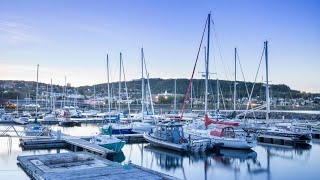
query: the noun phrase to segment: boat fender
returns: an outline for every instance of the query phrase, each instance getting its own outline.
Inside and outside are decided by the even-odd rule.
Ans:
[[[4,120],[6,121],[10,119],[9,118],[8,116],[4,116]]]

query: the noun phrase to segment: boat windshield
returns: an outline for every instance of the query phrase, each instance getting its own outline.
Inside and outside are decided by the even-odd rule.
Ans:
[[[223,137],[234,138],[235,138],[235,133],[233,129],[234,128],[228,127],[226,128],[224,128],[222,134]]]

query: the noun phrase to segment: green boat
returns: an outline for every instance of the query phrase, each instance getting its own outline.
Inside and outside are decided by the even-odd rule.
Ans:
[[[125,145],[125,141],[123,141],[117,138],[112,135],[112,128],[110,125],[107,132],[107,135],[97,135],[93,137],[90,141],[90,142],[94,143],[103,147],[114,151],[117,152],[121,151],[121,150],[124,146]]]

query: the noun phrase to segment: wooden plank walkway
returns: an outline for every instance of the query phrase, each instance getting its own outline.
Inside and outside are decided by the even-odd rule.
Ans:
[[[137,143],[148,142],[144,139],[143,134],[115,134],[112,136],[114,136],[119,139],[125,141],[127,143]],[[83,139],[88,141],[93,137],[91,136],[79,136],[80,139]]]
[[[86,151],[90,152],[94,154],[99,154],[99,155],[108,159],[112,160],[113,158],[116,154],[117,153],[113,151],[100,146],[80,138],[80,137],[71,136],[66,134],[61,133],[61,139],[57,139],[53,137],[57,136],[57,132],[56,131],[52,131],[51,130],[52,138],[48,139],[31,139],[21,138],[20,141],[21,146],[26,149],[33,149],[54,148],[66,148],[71,150],[72,151]]]
[[[175,180],[176,178],[151,170],[135,165],[122,165],[118,163],[107,160],[95,155],[85,152],[73,152],[71,153],[50,154],[42,155],[18,156],[17,159],[21,168],[33,179],[39,180],[42,179],[58,180],[62,179],[69,180],[77,179],[86,180],[102,180],[106,179],[123,180],[137,180],[135,179],[144,180],[160,180],[162,179]]]

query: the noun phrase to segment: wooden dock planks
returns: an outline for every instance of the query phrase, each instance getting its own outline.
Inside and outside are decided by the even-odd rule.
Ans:
[[[85,152],[73,152],[71,153],[50,154],[42,155],[18,156],[17,159],[21,168],[32,178],[37,180],[40,179],[47,179],[54,180],[63,179],[70,180],[74,179],[89,180],[93,179],[96,180],[112,179],[117,180],[124,180],[122,179],[130,180],[134,180],[138,179],[145,180],[176,179],[176,178],[135,165],[122,165],[118,163],[107,160],[95,155]]]

